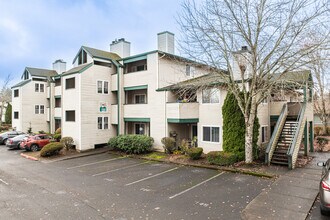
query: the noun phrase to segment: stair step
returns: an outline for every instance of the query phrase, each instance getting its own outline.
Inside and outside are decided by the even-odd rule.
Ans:
[[[287,151],[287,149],[280,149],[282,150],[278,150],[274,151],[273,155],[286,155]]]
[[[284,165],[288,165],[288,162],[281,162],[275,161],[271,161],[272,164]]]

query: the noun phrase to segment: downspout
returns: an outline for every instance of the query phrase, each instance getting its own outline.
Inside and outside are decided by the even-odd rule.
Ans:
[[[119,87],[120,83],[119,76],[120,78],[119,74],[120,74],[119,68],[120,68],[118,64],[117,69],[117,106],[118,104],[117,111],[117,124],[118,122],[117,129],[117,137],[120,133],[120,89]]]

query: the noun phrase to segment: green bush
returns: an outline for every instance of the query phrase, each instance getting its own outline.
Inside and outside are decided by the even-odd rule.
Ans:
[[[110,139],[108,143],[109,146],[129,154],[139,154],[148,152],[151,150],[154,140],[153,138],[143,135],[120,135],[118,136]]]
[[[175,139],[171,137],[165,137],[161,139],[161,143],[163,144],[163,147],[165,151],[165,153],[171,154],[172,153],[176,150],[175,141]]]
[[[61,139],[61,134],[59,133],[55,133],[53,136],[53,137],[58,143]]]
[[[238,158],[234,153],[221,151],[212,151],[207,154],[207,159],[210,164],[218,165],[222,166],[231,165],[238,161]]]
[[[195,148],[191,148],[187,150],[187,153],[192,160],[195,160],[200,159],[201,156],[203,152],[203,148],[199,147],[193,147]]]
[[[238,156],[238,160],[244,160],[245,156],[245,130],[246,132],[244,116],[239,107],[237,101],[235,97],[232,93],[228,93],[225,100],[222,108],[223,120],[223,150],[226,152],[230,152]],[[254,157],[257,158],[259,153],[257,144],[259,133],[259,127],[260,127],[258,118],[256,117],[254,124],[253,133],[253,147]]]
[[[327,138],[321,137],[317,137],[317,144],[319,145],[321,153],[323,151],[325,147],[328,143],[329,142]]]
[[[61,150],[65,147],[64,146],[62,143],[56,142],[52,142],[54,143],[50,143],[43,147],[40,152],[40,156],[43,157],[47,157],[59,154],[60,150]]]
[[[179,149],[181,149],[181,151],[183,151],[186,155],[188,152],[189,148],[189,144],[187,140],[186,139],[182,139],[180,144]]]
[[[60,143],[62,143],[67,151],[68,150],[71,148],[72,148],[74,142],[72,137],[63,137],[62,139],[61,137]]]

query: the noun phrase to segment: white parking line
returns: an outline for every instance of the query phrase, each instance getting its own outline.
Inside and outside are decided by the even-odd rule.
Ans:
[[[224,173],[226,172],[222,172],[218,174],[200,183],[193,186],[192,187],[185,190],[170,197],[168,198],[171,199],[172,199],[185,193],[205,183],[223,174]]]
[[[150,161],[146,161],[146,162],[135,164],[124,167],[119,168],[111,170],[110,170],[103,172],[91,175],[93,176],[93,177],[102,175],[117,171],[123,170],[126,169],[133,167],[139,166],[147,163],[150,163]]]
[[[116,160],[125,158],[127,157],[119,157],[110,159],[107,160],[99,161],[91,163],[84,164],[80,165],[67,168],[67,170],[78,168],[79,168],[91,165],[102,163]]]
[[[132,185],[146,180],[150,179],[154,177],[160,176],[161,175],[175,170],[179,168],[180,167],[175,167],[175,168],[168,170],[165,171],[151,176],[135,181],[130,183],[126,184],[126,186]]]
[[[1,179],[0,178],[0,182],[4,183],[6,185],[10,185],[8,183]]]

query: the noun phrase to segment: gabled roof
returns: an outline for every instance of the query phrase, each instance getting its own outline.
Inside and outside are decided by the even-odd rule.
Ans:
[[[121,59],[121,57],[115,53],[110,52],[97,49],[85,46],[82,46],[75,57],[73,61],[73,63],[74,63],[78,56],[81,51],[81,50],[85,50],[92,58],[98,58],[108,60],[112,60],[116,61]]]
[[[85,63],[87,64],[83,64],[73,68],[61,74],[61,76],[64,76],[77,73],[80,73],[87,69],[91,66],[92,66],[93,63]]]
[[[58,75],[56,71],[54,70],[44,69],[38,68],[26,67],[25,70],[29,72],[31,76],[44,77],[52,77]]]
[[[26,84],[31,81],[33,80],[29,79],[27,80],[22,81],[11,87],[12,89],[18,87],[20,87]]]
[[[291,83],[289,82],[300,84],[313,83],[313,79],[310,70],[302,70],[300,71],[288,72],[274,77],[276,81],[284,82]]]

